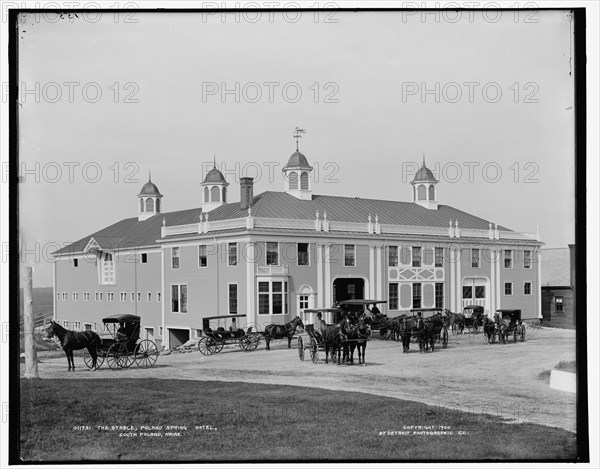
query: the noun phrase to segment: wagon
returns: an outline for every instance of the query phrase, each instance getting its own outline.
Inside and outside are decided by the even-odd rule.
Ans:
[[[356,299],[346,300],[339,303],[340,308],[349,313],[351,316],[359,314],[365,311],[366,308],[370,305],[374,305],[387,303],[387,300]],[[383,332],[380,328],[380,322],[374,322],[372,326],[373,331],[380,331],[380,338],[388,340],[392,336],[392,331],[388,329],[383,335],[382,332]],[[387,319],[387,315],[381,315],[381,318]],[[374,319],[376,321],[378,320]]]
[[[315,364],[317,364],[319,360],[319,351],[324,351],[324,344],[315,332],[314,323],[305,325],[304,332],[299,334],[297,340],[297,347],[300,361],[305,361],[305,350],[308,349],[311,361]],[[341,315],[344,311],[339,308],[322,308],[320,309],[305,309],[304,312],[305,319],[310,318],[306,321],[314,321],[319,311],[325,319],[327,325],[332,325],[336,323],[341,319]]]
[[[464,322],[470,333],[477,334],[479,331],[480,326],[482,326],[485,313],[484,307],[480,305],[468,305],[463,308]]]
[[[203,319],[203,334],[198,343],[198,350],[204,355],[210,355],[221,352],[225,345],[238,345],[243,351],[254,351],[258,346],[262,333],[254,330],[254,326],[250,326],[246,331],[241,327],[234,331],[224,329],[224,325],[233,318],[247,317],[244,313],[234,315],[214,316]],[[215,326],[214,331],[210,326],[212,321]]]
[[[521,309],[499,309],[497,311],[502,319],[509,319],[508,336],[513,335],[513,342],[525,342],[526,329],[521,316]],[[497,325],[495,324],[494,332],[491,338],[492,342],[496,342],[496,338],[500,342],[502,341],[501,332]]]
[[[158,357],[158,349],[154,341],[148,339],[140,340],[139,337],[141,317],[129,314],[111,316],[103,319],[104,329],[110,334],[110,338],[103,337],[97,348],[97,367],[101,367],[105,361],[111,369],[129,368],[135,361],[138,367],[147,368],[154,366]],[[88,351],[84,349],[84,361],[88,368],[93,368],[93,360]]]

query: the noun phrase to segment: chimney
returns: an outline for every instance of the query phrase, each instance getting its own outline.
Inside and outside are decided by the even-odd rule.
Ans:
[[[240,188],[241,192],[240,205],[241,210],[247,210],[253,203],[253,178],[249,177],[241,177],[240,180]]]

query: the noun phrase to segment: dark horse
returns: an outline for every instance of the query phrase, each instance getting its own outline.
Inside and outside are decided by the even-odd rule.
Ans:
[[[433,353],[437,336],[438,338],[444,325],[442,314],[438,313],[424,320],[421,329],[421,333],[419,340],[420,351],[423,352],[423,348],[427,353],[431,347]]]
[[[492,343],[492,340],[495,333],[495,325],[493,321],[487,316],[485,316],[482,321],[483,321],[483,332],[486,337],[487,337],[488,343]]]
[[[97,361],[97,348],[101,343],[100,337],[96,333],[91,331],[77,332],[67,330],[54,321],[52,321],[46,330],[48,339],[54,336],[58,338],[67,357],[69,367],[68,371],[75,371],[75,367],[73,355],[73,350],[80,350],[86,347],[92,358],[92,369],[95,370]]]
[[[353,365],[353,357],[355,349],[358,349],[358,365],[365,365],[365,354],[367,342],[371,335],[371,319],[365,316],[361,316],[355,325],[351,326],[349,331],[347,333],[347,340],[344,344],[344,362]]]
[[[266,326],[265,331],[266,349],[270,351],[270,341],[274,339],[279,339],[288,338],[288,348],[291,348],[291,341],[296,331],[296,329],[299,325],[304,330],[304,325],[300,317],[296,317],[290,322],[283,325],[277,324],[273,324]]]
[[[328,356],[331,356],[332,361],[339,365],[341,362],[341,355],[344,344],[347,339],[347,334],[349,329],[345,319],[343,321],[335,325],[326,326],[322,333],[322,340],[324,344],[325,352],[325,362],[328,363]]]
[[[410,341],[413,334],[418,337],[420,337],[422,331],[419,327],[418,318],[413,316],[409,316],[403,315],[400,320],[399,334],[401,338],[403,346],[403,353],[408,353],[410,345]]]

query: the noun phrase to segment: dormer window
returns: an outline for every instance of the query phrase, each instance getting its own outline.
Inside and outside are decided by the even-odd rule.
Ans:
[[[105,252],[101,254],[100,263],[100,284],[105,285],[115,285],[115,269],[113,257],[112,253]]]

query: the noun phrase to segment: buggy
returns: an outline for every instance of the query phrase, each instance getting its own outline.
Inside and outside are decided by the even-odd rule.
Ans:
[[[468,305],[463,308],[464,322],[465,327],[473,334],[477,334],[479,330],[483,323],[483,319],[485,314],[484,307],[479,305]]]
[[[148,368],[154,366],[158,357],[158,349],[155,343],[150,339],[139,340],[141,318],[135,315],[127,314],[108,316],[103,319],[104,329],[110,334],[110,338],[102,337],[97,349],[97,365],[98,369],[105,361],[111,369],[128,368],[135,362],[140,368]],[[93,368],[93,360],[90,354],[84,349],[84,361],[88,368]]]
[[[439,315],[442,319],[442,324],[439,330],[435,332],[434,339],[436,344],[441,343],[443,348],[447,348],[448,344],[448,333],[447,322],[443,319],[445,310],[444,308],[415,308],[410,310],[413,316],[417,316],[417,313],[421,313],[423,320],[426,322],[430,321],[433,316]],[[418,341],[420,341],[420,337],[418,333],[416,336]]]
[[[387,300],[354,299],[350,300],[346,300],[339,303],[340,308],[344,311],[348,312],[351,317],[355,317],[361,313],[370,305],[374,305],[387,303]],[[386,329],[385,324],[392,319],[385,315],[382,314],[377,317],[373,316],[373,321],[372,330],[378,330],[382,339],[389,339],[393,333],[392,328],[388,327]]]
[[[203,319],[203,335],[198,343],[198,350],[204,355],[210,355],[221,352],[225,345],[234,344],[238,345],[243,351],[252,351],[257,348],[262,334],[253,330],[253,326],[248,327],[246,332],[242,327],[234,331],[224,329],[224,325],[230,320],[234,318],[246,317],[246,314],[229,315],[207,317]],[[211,320],[215,329],[211,328]]]
[[[516,341],[524,342],[526,333],[524,324],[521,315],[521,309],[499,309],[497,312],[500,318],[504,323],[508,322],[508,326],[504,329],[504,338],[502,333],[502,329],[499,324],[494,323],[494,331],[491,337],[491,341],[505,342],[504,339],[511,335],[513,336],[513,342],[518,342]]]

